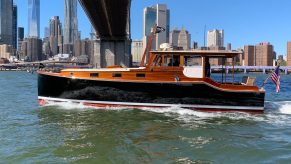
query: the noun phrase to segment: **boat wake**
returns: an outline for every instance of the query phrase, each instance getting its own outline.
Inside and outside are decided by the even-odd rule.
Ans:
[[[140,108],[142,111],[162,114],[179,120],[187,122],[211,120],[215,119],[224,120],[230,120],[243,121],[244,120],[260,122],[263,121],[270,122],[275,122],[280,123],[285,120],[291,116],[291,101],[284,101],[280,102],[265,102],[265,112],[261,114],[257,114],[242,112],[206,112],[198,111],[182,108],[181,106],[177,105],[171,107],[161,108],[152,108],[148,107]],[[75,110],[79,111],[92,110],[114,110],[118,111],[123,110],[131,110],[135,108],[121,107],[92,107],[82,104],[84,103],[70,102],[50,102],[44,107],[54,107],[58,109],[65,110]]]
[[[277,102],[267,102],[265,103],[266,113],[278,113],[282,114],[291,115],[291,101],[281,101]]]

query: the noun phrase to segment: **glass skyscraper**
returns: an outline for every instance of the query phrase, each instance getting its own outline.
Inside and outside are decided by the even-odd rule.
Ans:
[[[157,4],[156,6],[146,7],[144,10],[144,15],[143,42],[144,50],[147,45],[148,39],[148,38],[151,32],[151,29],[155,23],[156,24],[161,27],[165,28],[166,31],[162,33],[156,34],[156,38],[153,40],[152,49],[159,49],[159,46],[163,43],[169,43],[169,38],[170,18],[170,11],[165,4]]]
[[[13,17],[12,21],[13,19],[12,24],[12,37],[13,35],[12,44],[14,49],[17,49],[17,6],[15,3],[13,6]]]
[[[28,0],[28,36],[31,37],[35,37],[39,38],[40,36],[40,0]]]
[[[13,1],[11,0],[0,0],[0,44],[5,44],[12,45],[13,39],[13,34],[12,30],[13,20]]]
[[[77,0],[65,0],[65,13],[64,30],[64,44],[73,44],[75,40],[79,37],[78,34],[78,29],[77,12]]]

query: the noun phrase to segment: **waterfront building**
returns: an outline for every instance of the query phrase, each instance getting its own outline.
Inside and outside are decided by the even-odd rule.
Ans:
[[[13,46],[12,45],[2,44],[0,46],[0,58],[9,59],[12,55],[13,57]]]
[[[64,4],[65,9],[64,26],[64,44],[74,44],[74,42],[78,37],[78,29],[77,12],[77,0],[65,0],[65,6]]]
[[[251,45],[245,45],[244,48],[244,56],[243,54],[244,59],[242,63],[243,66],[255,66],[255,46]]]
[[[13,44],[13,0],[1,0],[0,3],[0,44],[4,44],[11,45]]]
[[[44,39],[43,37],[42,46],[42,52],[45,59],[48,59],[52,57],[50,45],[49,37],[45,37]]]
[[[266,43],[260,43],[255,46],[255,65],[258,66],[273,66],[273,61],[276,57],[275,56],[273,45],[272,45],[268,42],[264,42]]]
[[[191,34],[184,28],[183,27],[179,34],[178,39],[178,47],[180,47],[184,50],[189,50],[191,47]]]
[[[276,54],[274,51],[273,45],[269,44],[271,43],[265,42],[267,43],[261,43],[254,45],[256,46],[250,45],[245,45],[244,48],[244,60],[243,65],[248,66],[273,66],[274,64],[274,59],[276,58]]]
[[[19,52],[21,49],[22,42],[24,38],[24,28],[22,27],[18,27],[18,39],[17,37],[18,43],[18,47],[17,48]]]
[[[210,65],[218,66],[216,65],[225,65],[225,61],[221,58],[211,58],[209,59]],[[225,50],[225,47],[214,46],[206,48],[209,50],[216,50],[214,51],[221,50]]]
[[[169,43],[169,38],[170,18],[170,11],[165,4],[157,4],[156,6],[146,7],[144,10],[144,14],[143,33],[143,43],[144,49],[146,48],[148,40],[148,38],[150,35],[152,27],[156,24],[161,27],[165,28],[165,32],[162,32],[156,35],[155,39],[153,39],[152,49],[159,49],[159,46],[163,43]]]
[[[183,30],[178,30],[176,27],[175,29],[171,31],[169,36],[169,40],[170,46],[171,44],[174,49],[178,49],[189,50],[191,47],[191,34],[184,28],[181,29]]]
[[[40,0],[28,0],[28,37],[34,37],[39,38],[40,36]]]
[[[226,50],[231,51],[232,50],[231,43],[227,43]],[[232,58],[228,58],[227,61],[227,65],[232,65],[233,59]],[[238,59],[234,59],[234,62],[238,61],[236,60]],[[238,57],[238,56],[237,55],[237,57]]]
[[[21,55],[22,53],[21,59],[22,57],[25,61],[29,61],[31,62],[35,61],[39,61],[43,60],[42,49],[42,40],[36,37],[32,37],[28,38],[25,38],[23,42],[22,43],[22,49],[21,47],[22,52]]]
[[[232,50],[232,46],[231,43],[227,43],[227,45],[226,50],[230,50],[228,51]]]
[[[81,51],[80,56],[88,56],[89,59],[93,54],[93,47],[92,40],[91,40],[88,38],[84,39],[81,41]]]
[[[142,58],[144,51],[143,46],[143,42],[140,40],[136,40],[132,41],[132,51],[131,49],[132,55],[132,61],[134,66],[139,66],[142,59]]]
[[[75,41],[74,46],[74,58],[75,56],[78,62],[86,63],[90,62],[90,60],[93,55],[93,41],[88,38],[81,40],[79,39]]]
[[[173,30],[169,33],[169,41],[170,45],[172,45],[174,49],[177,47],[178,47],[178,42],[180,30],[176,29],[178,28],[173,28],[175,29]]]
[[[63,53],[62,50],[62,37],[63,39],[62,32],[62,25],[58,16],[55,16],[51,18],[49,24],[49,39],[51,54],[51,56],[57,55],[59,53]]]
[[[17,5],[15,4],[13,4],[13,9],[12,24],[12,35],[13,39],[12,40],[12,45],[15,50],[17,49]]]
[[[207,46],[210,47],[224,47],[224,30],[220,30],[214,29],[215,30],[211,30],[207,32]]]
[[[290,40],[287,44],[287,66],[291,66],[291,42]]]
[[[44,38],[49,38],[50,34],[50,28],[49,27],[45,27],[44,30]]]
[[[198,42],[195,42],[194,40],[193,45],[193,49],[198,49]]]

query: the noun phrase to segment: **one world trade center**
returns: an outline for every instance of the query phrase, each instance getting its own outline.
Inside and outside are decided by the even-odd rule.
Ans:
[[[40,0],[28,0],[28,36],[31,37],[35,37],[39,38],[40,36]]]

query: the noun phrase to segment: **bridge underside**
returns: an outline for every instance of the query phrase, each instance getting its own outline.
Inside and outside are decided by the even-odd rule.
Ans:
[[[110,40],[111,39],[121,39],[130,38],[130,26],[129,28],[130,12],[131,0],[79,0],[80,3],[85,11],[97,33],[98,36],[102,39]]]
[[[131,66],[131,49],[130,26],[130,12],[131,0],[79,0],[80,3],[90,20],[93,26],[96,31],[97,39],[94,43],[94,54],[91,58],[91,64],[97,67],[106,67],[112,65],[120,65],[126,67]]]

